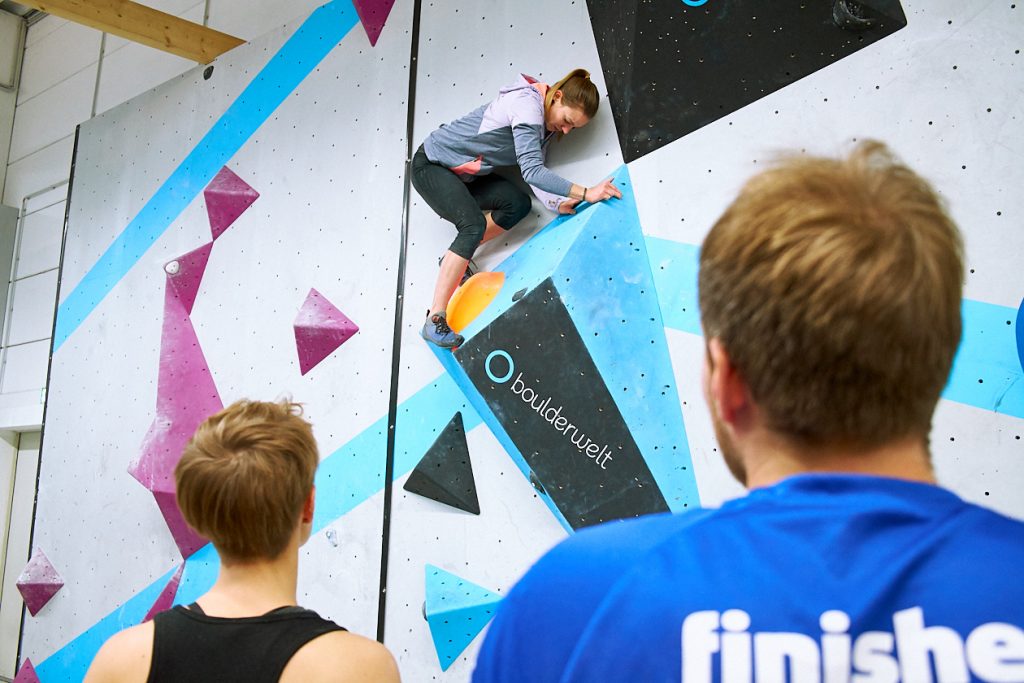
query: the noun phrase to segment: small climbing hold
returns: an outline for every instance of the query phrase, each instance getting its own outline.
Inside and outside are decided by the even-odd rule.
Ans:
[[[845,30],[857,32],[861,32],[870,29],[874,24],[874,20],[867,15],[863,5],[855,0],[834,0],[833,5],[833,21],[839,27]]]

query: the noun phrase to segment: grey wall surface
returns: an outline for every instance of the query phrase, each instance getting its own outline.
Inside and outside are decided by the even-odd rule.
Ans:
[[[24,42],[21,82],[17,91],[0,91],[0,191],[3,203],[19,208],[24,198],[59,184],[64,198],[70,176],[75,126],[194,68],[195,62],[44,13],[33,18]],[[249,40],[308,13],[320,4],[319,0],[301,0],[285,3],[270,0],[146,0],[146,6]],[[42,421],[42,395],[46,385],[48,345],[21,347],[18,372],[12,385],[0,387],[0,427],[10,429],[38,429]],[[49,325],[53,322],[53,292],[30,287],[17,297]],[[55,200],[49,193],[33,198],[29,211],[53,204]],[[55,264],[60,254],[60,239],[40,251]]]
[[[227,161],[261,196],[215,244],[191,319],[222,400],[292,395],[306,404],[324,456],[318,486],[318,531],[303,553],[300,587],[303,602],[371,637],[380,618],[405,680],[467,680],[479,643],[477,636],[444,673],[423,612],[428,564],[502,595],[539,555],[569,533],[459,379],[448,357],[437,354],[417,336],[438,264],[455,231],[411,194],[398,365],[392,350],[406,143],[414,149],[432,129],[477,107],[522,72],[550,83],[575,66],[588,67],[605,94],[605,74],[585,3],[423,3],[411,141],[406,139],[413,1],[398,1],[375,48],[357,23]],[[626,172],[663,319],[659,332],[685,432],[680,438],[701,505],[713,505],[742,493],[721,464],[699,384],[703,342],[694,323],[692,256],[705,233],[744,180],[781,149],[836,155],[867,136],[881,139],[937,185],[966,236],[969,263],[966,350],[936,417],[932,440],[939,480],[967,499],[1022,519],[1024,413],[1019,415],[1012,334],[1024,287],[1018,273],[1024,252],[1021,195],[1022,95],[1016,84],[1024,24],[1007,4],[904,2],[908,27],[626,165],[606,98],[594,122],[555,145],[549,161],[556,172],[586,185]],[[24,649],[46,681],[72,679],[106,635],[139,619],[182,560],[151,497],[127,472],[154,418],[166,277],[162,265],[211,239],[201,186],[190,201],[55,351],[34,541],[65,578],[66,586],[26,627]],[[304,30],[294,23],[220,58],[209,81],[198,68],[91,121],[82,128],[61,291],[62,303],[103,261],[102,256],[277,53]],[[410,471],[456,411],[463,412],[481,515],[462,512],[401,489]],[[361,331],[303,377],[299,372],[291,325],[309,287],[315,287],[359,325]],[[503,239],[480,250],[477,263],[486,270],[500,269],[508,256],[535,248],[531,237],[555,218],[535,203],[533,213]],[[390,385],[396,379],[395,476],[390,537],[382,544]],[[217,562],[200,553],[187,560],[179,601],[208,585]],[[999,401],[964,389],[995,365],[1010,385]],[[377,614],[378,575],[384,549],[388,555],[387,609]],[[637,352],[600,366],[609,376],[648,357]],[[555,246],[576,224],[562,222],[546,233]],[[978,327],[977,309],[995,316],[999,333]],[[628,341],[633,328],[613,326],[608,333]]]

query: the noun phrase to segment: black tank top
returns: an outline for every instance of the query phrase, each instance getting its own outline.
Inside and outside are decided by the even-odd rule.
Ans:
[[[206,615],[194,602],[188,609],[180,605],[154,616],[154,643],[148,683],[212,682],[223,683],[277,683],[287,663],[298,649],[320,635],[345,629],[309,610],[297,606],[279,608],[261,616],[240,618],[220,618]]]

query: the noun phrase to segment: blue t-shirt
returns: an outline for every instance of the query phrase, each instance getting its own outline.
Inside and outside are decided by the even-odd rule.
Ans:
[[[940,487],[891,479],[849,475],[800,475],[749,494],[718,509],[616,522],[578,532],[543,557],[512,590],[499,608],[480,653],[473,682],[620,681],[651,683],[665,681],[751,683],[853,683],[911,681],[1024,681],[1024,524],[966,502]]]

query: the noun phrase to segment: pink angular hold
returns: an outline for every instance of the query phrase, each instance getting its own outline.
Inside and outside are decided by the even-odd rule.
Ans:
[[[12,683],[40,683],[40,680],[30,659],[26,658],[15,677]]]
[[[175,490],[171,487],[171,490],[156,490],[152,492],[162,515],[175,542],[182,556],[186,560],[207,544],[209,540],[201,536],[191,529],[184,519],[176,500]]]
[[[37,614],[63,586],[64,582],[41,549],[36,548],[26,566],[17,580],[16,585],[33,617]]]
[[[189,316],[174,292],[168,287],[166,294],[158,380],[156,415],[143,443],[141,457],[128,470],[148,490],[164,489],[173,491],[173,472],[185,445],[201,422],[207,417],[221,410],[223,406]]]
[[[371,46],[375,46],[381,32],[392,9],[395,0],[353,0],[353,4],[370,41]]]
[[[301,374],[304,375],[351,337],[358,331],[359,327],[315,289],[311,289],[293,324],[300,365]]]
[[[186,559],[208,542],[191,530],[184,521],[176,503],[173,473],[185,446],[199,424],[209,416],[221,410],[223,406],[185,306],[169,284],[166,290],[157,395],[156,416],[145,438],[139,459],[129,467],[130,474],[152,492],[179,549]]]
[[[167,288],[174,293],[182,304],[186,313],[191,313],[213,246],[213,241],[203,246],[167,263],[164,267],[167,277]]]
[[[182,563],[169,581],[143,619],[142,623],[148,622],[158,613],[171,608],[179,586],[183,572],[184,566]]]
[[[260,195],[256,191],[225,165],[206,187],[204,193],[213,239],[216,240]]]

